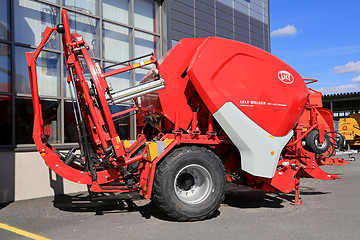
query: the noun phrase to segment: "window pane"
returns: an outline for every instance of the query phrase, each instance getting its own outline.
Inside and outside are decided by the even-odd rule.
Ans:
[[[150,70],[148,69],[143,68],[139,68],[135,70],[135,76],[136,84],[140,84],[139,83],[145,76]]]
[[[148,54],[152,52],[157,56],[157,52],[160,41],[159,42],[158,37],[148,34],[136,31],[135,32],[135,57],[137,57]]]
[[[98,15],[98,0],[80,0],[82,1],[76,0],[63,0],[64,5],[72,8],[78,11],[80,11],[84,13],[94,15]]]
[[[34,115],[32,103],[31,99],[17,98],[15,102],[15,109],[16,107],[15,116],[15,126],[16,144],[33,144],[34,142],[32,138],[33,125]],[[60,105],[60,101],[45,100],[41,100],[42,113],[44,122],[44,125],[50,126],[51,130],[51,134],[48,141],[50,143],[56,143],[60,142]]]
[[[116,131],[120,138],[121,139],[130,139],[130,117],[122,116],[124,117],[118,117],[114,118],[114,123]],[[114,114],[128,109],[131,107],[124,105],[109,105],[109,106],[111,113],[112,114]]]
[[[46,26],[55,27],[59,22],[59,9],[55,7],[49,5],[43,4],[29,0],[15,0],[14,8],[15,18],[14,16],[15,28],[15,41],[18,42],[33,45],[38,45],[42,39],[42,32],[45,30]],[[50,48],[57,49],[59,46],[59,36],[60,35],[56,34],[54,39],[51,38],[49,42],[46,46]]]
[[[39,91],[39,95],[52,96],[59,96],[59,85],[60,77],[59,64],[60,54],[44,51],[40,55],[37,60],[37,72]],[[31,94],[30,85],[28,71],[26,62],[25,57],[25,52],[34,51],[27,48],[17,47],[15,49],[15,73],[16,71],[15,80],[15,87],[17,93],[24,93]]]
[[[65,102],[64,107],[64,133],[65,143],[71,143],[78,142],[78,135],[76,126],[76,122],[74,117],[73,106],[71,102]]]
[[[216,0],[219,2],[230,7],[232,7],[233,1],[231,0]]]
[[[45,127],[47,125],[51,127],[51,134],[48,140],[49,143],[60,143],[61,141],[61,133],[60,106],[60,101],[52,100],[44,100],[42,99],[41,101],[42,113]]]
[[[16,107],[15,116],[15,134],[16,144],[32,144],[34,143],[32,138],[33,122],[34,119],[32,102],[31,99],[27,99],[19,98],[15,100],[15,109]]]
[[[25,53],[28,52],[33,51],[33,49],[24,48],[20,47],[16,47],[15,50],[15,91],[18,93],[24,93],[31,94],[29,79],[29,74],[27,65],[25,57]]]
[[[103,24],[103,58],[117,61],[122,62],[130,59],[129,55],[130,49],[129,43],[130,39],[130,29],[113,24],[105,22]]]
[[[125,24],[129,24],[129,0],[102,0],[102,13],[103,17],[112,20]]]
[[[0,43],[0,92],[10,92],[11,90],[11,72],[10,64],[11,66],[10,53],[10,46],[6,44]]]
[[[88,17],[84,15],[68,11],[68,15],[70,28],[70,32],[76,32],[83,37],[86,42],[90,47],[89,53],[91,57],[95,57],[93,56],[99,57],[99,31],[98,20],[94,18]]]
[[[1,131],[0,138],[0,145],[11,145],[12,143],[12,128],[11,113],[12,109],[11,104],[11,97],[9,96],[0,96],[0,105],[2,118],[1,116],[0,121],[0,133]]]
[[[2,5],[0,9],[0,39],[4,39],[8,40],[10,37],[10,33],[9,35],[10,29],[10,19],[9,0],[3,0],[2,3]]]
[[[157,28],[159,27],[159,23],[153,19],[159,19],[156,17],[157,13],[157,9],[158,9],[156,1],[152,0],[134,0],[134,26],[139,28],[153,32],[157,32]]]
[[[113,89],[113,92],[122,90],[130,87],[130,77],[131,71],[129,71],[109,77],[106,78],[106,82],[107,81],[109,85],[110,83]],[[116,66],[116,67],[103,70],[106,72],[114,70],[118,68],[120,68],[123,66]],[[105,65],[105,67],[111,65],[113,65],[109,63],[104,63]]]

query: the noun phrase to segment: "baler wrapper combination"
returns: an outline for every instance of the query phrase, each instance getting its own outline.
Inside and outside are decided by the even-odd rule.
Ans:
[[[322,177],[324,173],[318,166],[332,155],[329,149],[337,144],[337,139],[328,134],[326,130],[331,128],[332,116],[326,115],[324,121],[318,121],[319,106],[311,104],[310,92],[301,76],[287,64],[269,53],[245,43],[213,37],[182,40],[160,59],[150,56],[148,60],[136,63],[139,58],[128,61],[126,66],[107,72],[90,58],[89,47],[82,37],[76,33],[71,33],[67,13],[63,9],[62,14],[63,23],[54,28],[47,27],[43,34],[43,39],[36,51],[26,54],[29,71],[34,111],[34,123],[33,136],[37,149],[49,167],[57,174],[71,181],[88,185],[91,192],[129,192],[136,191],[145,198],[150,199],[164,212],[171,217],[181,221],[190,220],[200,220],[212,216],[224,198],[226,182],[249,185],[256,189],[289,193],[295,189],[295,204],[301,204],[299,197],[300,172],[312,168],[311,177],[334,180],[338,176]],[[48,143],[49,126],[42,116],[41,102],[39,98],[36,68],[36,59],[54,32],[61,33],[66,64],[69,74],[67,81],[73,96],[72,100],[78,133],[79,155],[73,147],[66,153],[58,151]],[[147,65],[153,66],[139,85],[115,92],[105,78]],[[120,139],[113,120],[134,113],[144,121],[144,127],[135,140]],[[111,112],[109,106],[130,101],[132,105],[130,109],[115,113]],[[84,66],[89,70],[91,79],[85,79]],[[299,119],[304,119],[299,127]],[[313,113],[303,116],[308,111]]]

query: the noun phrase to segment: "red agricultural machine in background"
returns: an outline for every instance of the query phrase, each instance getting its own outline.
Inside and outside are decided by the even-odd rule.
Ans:
[[[146,199],[150,199],[167,215],[180,221],[199,220],[211,217],[224,198],[226,182],[249,185],[258,190],[289,192],[295,190],[295,204],[301,204],[299,197],[300,173],[319,179],[336,179],[336,175],[323,172],[318,166],[324,164],[342,164],[344,160],[332,158],[334,151],[341,143],[341,137],[333,132],[332,113],[322,107],[319,93],[309,90],[300,75],[284,62],[265,51],[243,43],[214,37],[182,40],[159,60],[152,56],[148,60],[130,65],[104,73],[99,64],[92,61],[88,52],[89,47],[82,37],[75,33],[70,33],[67,12],[62,10],[63,23],[54,28],[47,27],[43,34],[43,39],[36,51],[26,54],[29,71],[34,111],[34,125],[33,136],[37,149],[49,167],[57,174],[71,181],[88,185],[91,192],[137,192]],[[39,99],[36,69],[36,59],[49,38],[55,32],[62,35],[64,54],[69,74],[67,81],[73,92],[73,104],[78,133],[80,154],[76,154],[74,147],[66,153],[61,153],[48,143],[49,127],[42,117],[41,103]],[[138,86],[114,92],[106,81],[107,77],[146,65],[154,65]],[[135,140],[121,140],[114,126],[114,119],[134,112],[145,119],[145,127]],[[117,104],[132,100],[135,106],[125,111],[111,114],[108,104]],[[91,79],[84,78],[84,63],[90,71]]]

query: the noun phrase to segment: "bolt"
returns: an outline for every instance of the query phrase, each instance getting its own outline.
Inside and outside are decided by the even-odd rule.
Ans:
[[[105,176],[106,180],[108,177],[109,176]]]
[[[83,174],[83,171],[81,171],[81,174]]]
[[[58,167],[58,164],[55,166]]]

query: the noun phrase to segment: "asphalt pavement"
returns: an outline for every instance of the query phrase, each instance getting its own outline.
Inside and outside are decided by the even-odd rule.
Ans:
[[[0,239],[86,239],[217,239],[325,239],[347,239],[351,240],[360,239],[360,156],[358,153],[355,161],[343,166],[325,166],[321,168],[330,173],[338,174],[342,179],[327,181],[305,178],[301,179],[300,187],[303,206],[294,206],[289,203],[293,200],[294,194],[265,193],[253,190],[249,188],[229,185],[225,201],[213,218],[199,222],[175,222],[150,205],[150,201],[142,199],[136,194],[117,195],[107,194],[91,196],[86,193],[81,193],[21,201],[0,205]]]

